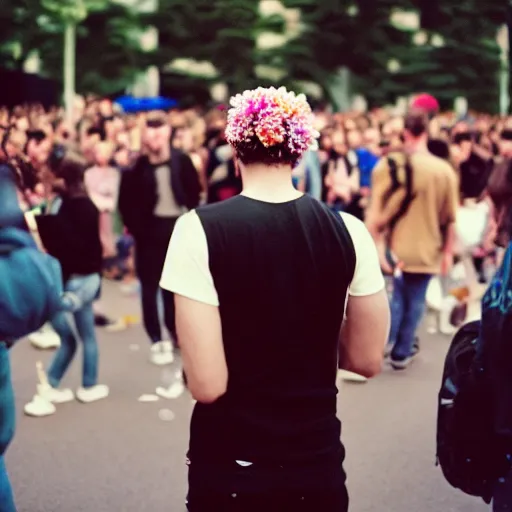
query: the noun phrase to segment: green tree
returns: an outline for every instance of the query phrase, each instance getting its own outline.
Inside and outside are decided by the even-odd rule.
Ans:
[[[2,0],[0,3],[0,33],[2,34],[0,42],[0,66],[11,69],[21,69],[26,59],[33,50],[39,47],[46,37],[46,33],[41,26],[41,21],[44,22],[44,17],[45,12],[39,0]]]
[[[159,35],[159,48],[157,54],[157,63],[163,68],[177,58],[184,58],[211,62],[218,72],[218,79],[226,82],[231,92],[254,82],[256,78],[254,74],[255,59],[255,34],[258,27],[258,3],[241,0],[220,0],[213,2],[209,0],[160,0],[158,12],[146,17],[146,21],[157,28]]]
[[[76,77],[77,91],[83,93],[111,94],[121,91],[131,84],[137,75],[151,64],[151,53],[141,50],[140,41],[142,26],[140,17],[136,11],[124,5],[106,1],[104,6],[90,4],[87,16],[77,27],[76,56]],[[62,13],[55,22],[56,27],[46,39],[39,49],[46,73],[61,81],[63,56],[62,34],[64,29]]]
[[[288,74],[316,81],[327,87],[329,80],[322,79],[326,73],[335,73],[340,67],[346,67],[352,71],[354,89],[367,97],[372,104],[383,104],[418,91],[427,91],[438,96],[445,105],[450,105],[456,96],[467,96],[472,107],[495,111],[498,105],[498,86],[499,52],[495,39],[497,29],[504,21],[504,4],[499,0],[480,1],[470,0],[463,2],[456,0],[431,1],[387,0],[286,0],[286,6],[302,8],[306,30],[283,51],[294,58],[286,58]],[[423,27],[427,34],[427,44],[419,46],[413,42],[417,30],[400,29],[391,23],[391,13],[397,9],[414,10],[420,14]],[[390,73],[388,66],[391,59],[398,61],[401,67],[394,73]],[[435,43],[440,37],[444,40],[444,46]]]
[[[76,82],[78,92],[91,92],[99,94],[111,94],[122,90],[132,83],[135,77],[152,63],[151,53],[141,50],[139,37],[144,27],[140,16],[136,10],[123,4],[102,0],[87,0],[83,2],[72,0],[0,0],[0,28],[3,34],[3,44],[0,44],[0,65],[10,68],[21,68],[30,53],[37,50],[42,61],[42,73],[62,83],[63,55],[63,36],[66,18],[77,16],[76,67]]]

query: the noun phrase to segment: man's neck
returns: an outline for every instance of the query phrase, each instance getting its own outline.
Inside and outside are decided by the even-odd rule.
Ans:
[[[293,187],[291,176],[291,167],[287,166],[278,167],[254,166],[242,172],[243,190],[242,195],[263,201],[276,203],[289,201],[297,198],[303,195]]]
[[[148,155],[148,159],[151,164],[155,165],[160,164],[166,162],[170,160],[170,148],[165,147],[160,150],[156,152],[149,152]]]
[[[427,141],[424,137],[420,139],[412,140],[407,144],[407,152],[409,153],[428,152],[428,148]]]

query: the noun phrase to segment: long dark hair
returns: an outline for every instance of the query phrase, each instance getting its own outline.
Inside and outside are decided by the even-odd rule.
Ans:
[[[49,160],[49,164],[50,168],[57,178],[61,178],[64,181],[65,189],[54,188],[57,193],[71,197],[87,196],[84,183],[84,174],[87,167],[87,163],[83,157],[78,153],[61,145],[56,145],[53,150]]]
[[[497,224],[497,236],[496,241],[497,245],[504,247],[508,245],[512,239],[512,160],[507,160],[498,164],[494,169],[489,179],[487,190],[495,208],[495,216]]]
[[[30,204],[29,200],[26,193],[26,189],[33,190],[38,182],[36,171],[28,159],[23,156],[9,156],[8,152],[7,145],[15,127],[12,125],[6,126],[0,126],[4,131],[0,142],[1,154],[0,162],[7,166],[11,171],[13,176],[13,180],[17,187],[24,197],[25,201]]]

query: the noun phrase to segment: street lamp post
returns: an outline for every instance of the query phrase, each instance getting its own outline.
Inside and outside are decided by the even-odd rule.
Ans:
[[[497,37],[497,42],[500,48],[500,81],[499,79],[500,89],[499,99],[500,107],[500,115],[507,115],[510,101],[509,96],[509,28],[506,23],[499,29]]]
[[[76,25],[74,21],[68,21],[65,26],[64,37],[64,52],[63,67],[64,89],[64,101],[66,117],[66,121],[71,125],[73,122],[73,113],[75,93],[76,65]]]
[[[87,7],[97,7],[97,4],[102,4],[104,0],[42,0],[42,4],[47,11],[53,14],[64,26],[64,46],[63,71],[64,93],[64,102],[66,114],[66,118],[68,122],[73,122],[73,111],[75,95],[76,55],[76,26],[85,19],[87,15]]]

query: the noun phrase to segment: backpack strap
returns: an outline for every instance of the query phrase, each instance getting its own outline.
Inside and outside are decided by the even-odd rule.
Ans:
[[[389,229],[388,238],[388,245],[390,243],[393,232],[398,222],[407,212],[412,202],[415,198],[413,178],[413,170],[409,155],[406,154],[404,166],[405,172],[405,184],[402,185],[398,179],[398,167],[396,162],[393,158],[388,158],[388,162],[390,173],[391,185],[384,195],[384,205],[390,199],[393,194],[403,186],[405,187],[405,196],[397,212],[393,215],[388,224]]]
[[[384,205],[388,202],[390,198],[400,187],[400,183],[398,179],[398,169],[396,161],[392,157],[388,157],[387,161],[388,163],[390,179],[391,179],[391,185],[385,193],[383,199]]]
[[[405,184],[406,194],[398,210],[395,214],[391,219],[389,223],[391,233],[393,231],[397,223],[407,212],[412,202],[416,196],[413,191],[413,169],[410,160],[409,156],[407,154],[405,164],[406,183]]]

